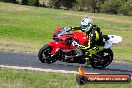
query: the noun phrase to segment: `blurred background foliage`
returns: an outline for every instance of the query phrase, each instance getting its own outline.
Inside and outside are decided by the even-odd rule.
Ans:
[[[27,5],[34,6],[38,6],[50,8],[57,9],[63,9],[67,10],[82,11],[96,13],[103,13],[110,14],[121,15],[132,16],[132,0],[0,0],[0,1],[5,2],[17,4]]]

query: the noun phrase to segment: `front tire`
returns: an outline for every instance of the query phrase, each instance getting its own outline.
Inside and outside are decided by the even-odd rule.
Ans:
[[[57,60],[51,56],[52,47],[47,44],[43,46],[39,51],[38,56],[39,60],[43,63],[50,63],[48,64],[55,62]]]
[[[95,69],[101,69],[104,68],[109,65],[112,61],[113,60],[113,53],[111,49],[104,49],[103,51],[98,52],[98,53],[92,56],[92,58],[90,59],[90,64],[93,68],[95,68]],[[97,57],[97,56],[99,56]],[[99,57],[99,58],[98,58]]]

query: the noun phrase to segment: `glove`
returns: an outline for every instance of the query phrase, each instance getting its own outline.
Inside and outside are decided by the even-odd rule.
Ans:
[[[80,44],[74,40],[72,42],[73,46],[75,46],[82,49],[87,49],[85,50],[89,49],[89,48],[85,46]]]
[[[83,46],[74,40],[72,41],[72,45],[78,47],[79,48],[83,47]]]
[[[64,31],[68,32],[72,30],[72,27],[64,27],[63,30]]]

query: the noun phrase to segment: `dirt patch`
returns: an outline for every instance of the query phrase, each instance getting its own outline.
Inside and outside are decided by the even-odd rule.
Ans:
[[[88,16],[91,18],[102,20],[106,20],[119,23],[125,23],[132,24],[132,21],[131,21],[124,19],[119,19],[115,18],[117,19],[114,18],[102,17]],[[75,16],[85,17],[87,15],[82,15],[70,13],[64,13],[62,14]]]
[[[14,6],[10,5],[6,8],[9,8],[6,10],[11,11],[16,11],[20,12],[23,11],[27,11],[32,10],[28,8],[23,6]]]
[[[21,22],[14,19],[6,18],[0,18],[0,23],[9,24],[23,24],[21,20]]]
[[[33,44],[29,42],[25,41],[21,42],[23,41],[19,41],[7,39],[1,39],[0,37],[0,50],[7,50],[11,51],[24,52],[29,52],[34,53],[38,52],[39,48],[40,48],[40,44],[35,43]]]

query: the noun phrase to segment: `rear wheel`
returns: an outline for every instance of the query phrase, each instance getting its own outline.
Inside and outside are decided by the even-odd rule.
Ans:
[[[102,51],[101,51],[96,54],[94,54],[90,60],[90,64],[93,68],[97,69],[101,69],[106,67],[107,66],[112,62],[113,58],[113,53],[111,49],[106,49]]]
[[[56,60],[56,58],[53,58],[51,55],[52,47],[47,44],[45,45],[40,49],[38,54],[39,60],[43,63],[50,63],[48,64],[55,62]]]

